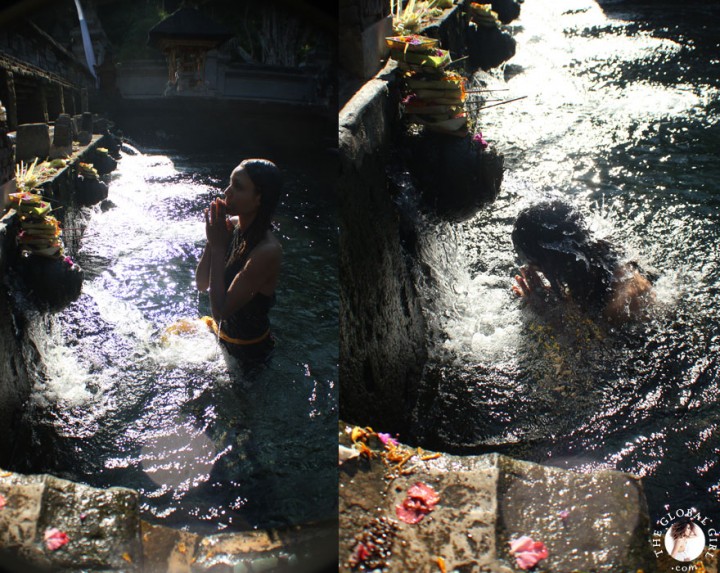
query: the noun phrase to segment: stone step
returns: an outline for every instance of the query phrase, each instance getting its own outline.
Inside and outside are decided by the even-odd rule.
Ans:
[[[648,572],[656,570],[649,540],[650,525],[641,481],[631,475],[615,471],[581,473],[514,459],[498,454],[457,456],[426,451],[421,457],[414,448],[398,444],[410,456],[399,473],[383,460],[382,447],[371,449],[377,457],[354,457],[340,465],[340,571],[353,571],[353,557],[357,557],[358,542],[368,538],[379,523],[395,531],[387,536],[384,573],[398,573],[410,571],[440,571],[437,560],[442,557],[447,571],[488,571],[509,573],[517,570],[515,559],[509,552],[509,542],[525,535],[544,543],[550,555],[539,564],[539,570],[566,573],[578,571]],[[407,524],[398,519],[395,507],[402,504],[409,488],[418,481],[427,484],[439,494],[440,502],[418,524]],[[345,431],[341,431],[339,443],[349,446],[350,442]]]

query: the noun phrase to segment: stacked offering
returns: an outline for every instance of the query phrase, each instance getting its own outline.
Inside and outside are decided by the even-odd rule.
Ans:
[[[491,4],[483,4],[471,2],[469,6],[470,10],[469,11],[471,21],[475,23],[477,26],[482,27],[497,28],[500,24],[497,12],[493,11]]]
[[[40,195],[27,192],[21,192],[9,195],[10,204],[17,212],[20,218],[21,231],[18,235],[18,242],[21,250],[31,254],[35,254],[49,257],[63,257],[63,248],[59,223],[55,217],[49,214],[51,207],[49,203],[42,200]]]
[[[432,130],[462,136],[467,133],[467,120],[464,107],[465,95],[465,80],[461,75],[444,69],[451,61],[448,51],[438,49],[438,40],[416,35],[385,38],[391,50],[391,57],[399,62],[399,67],[405,71],[404,79],[406,95],[403,100],[404,110],[412,122],[426,126]]]
[[[79,170],[78,171],[79,175],[86,179],[95,180],[99,180],[99,175],[97,171],[91,163],[87,163],[79,162],[78,165]]]

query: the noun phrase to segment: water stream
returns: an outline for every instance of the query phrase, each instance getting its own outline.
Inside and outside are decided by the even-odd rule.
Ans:
[[[34,431],[31,451],[18,453],[18,463],[27,470],[47,472],[99,486],[124,486],[140,490],[144,518],[161,524],[211,531],[263,528],[336,517],[337,330],[336,232],[330,196],[310,168],[283,165],[286,195],[278,209],[276,233],[284,248],[283,268],[271,319],[276,346],[268,366],[245,374],[223,353],[214,334],[206,328],[183,334],[167,334],[165,328],[179,320],[210,314],[208,295],[194,289],[194,269],[206,240],[201,210],[226,187],[231,170],[241,158],[230,154],[184,155],[157,150],[137,153],[127,146],[110,183],[111,209],[91,208],[88,224],[75,258],[87,274],[80,299],[49,320],[48,333],[41,338],[40,350],[48,374],[34,385],[29,423]]]
[[[651,516],[673,507],[696,507],[720,520],[720,363],[720,319],[717,298],[720,287],[720,158],[720,68],[717,6],[670,6],[654,9],[649,18],[615,8],[607,14],[592,0],[527,0],[511,30],[518,43],[516,56],[505,66],[474,78],[478,86],[507,90],[506,97],[528,96],[521,101],[481,112],[478,124],[484,135],[505,154],[506,173],[499,199],[462,224],[443,222],[430,214],[419,215],[419,256],[426,270],[418,280],[431,333],[431,356],[423,382],[415,439],[428,446],[454,452],[501,451],[525,459],[585,471],[606,468],[631,472],[644,478]],[[563,197],[583,212],[595,236],[612,241],[654,275],[657,300],[651,321],[614,330],[603,329],[583,315],[566,309],[552,319],[531,311],[509,289],[519,265],[509,236],[518,211],[547,197]]]

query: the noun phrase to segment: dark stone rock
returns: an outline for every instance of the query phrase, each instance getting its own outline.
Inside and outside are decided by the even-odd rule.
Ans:
[[[116,208],[116,204],[112,201],[108,199],[104,199],[100,204],[101,212],[105,212],[113,208]]]
[[[83,177],[81,174],[77,179],[76,188],[75,199],[78,205],[85,206],[95,205],[108,197],[108,185],[102,181],[96,179]]]
[[[117,161],[109,155],[109,150],[108,153],[97,152],[93,154],[92,163],[99,175],[105,175],[114,171],[117,167]]]
[[[61,114],[54,123],[53,146],[58,147],[65,147],[72,146],[73,136],[72,121],[69,115],[65,114]]]
[[[91,135],[93,132],[93,114],[90,112],[84,112],[81,117],[81,125],[80,130],[89,132]]]
[[[36,157],[42,160],[49,155],[51,145],[49,126],[44,123],[36,123],[32,124],[22,124],[17,126],[16,145],[16,161],[29,161]]]
[[[92,133],[88,131],[83,130],[78,133],[77,139],[78,141],[81,145],[87,145],[91,142],[92,138]]]
[[[496,67],[514,56],[516,49],[516,42],[510,34],[494,27],[479,27],[471,24],[467,29],[466,41],[470,65],[475,69],[480,68],[486,71]]]
[[[96,134],[104,134],[102,135],[108,134],[109,130],[109,122],[107,118],[102,117],[94,118],[93,125],[93,133]]]
[[[405,140],[406,162],[418,188],[422,193],[424,201],[440,216],[457,221],[465,220],[473,216],[481,206],[495,199],[499,192],[503,169],[503,158],[492,149],[485,150],[468,135],[462,138],[426,131],[417,135],[408,135]]]
[[[520,5],[514,0],[491,0],[492,8],[493,11],[497,12],[498,17],[503,24],[508,24],[517,18],[520,14]]]
[[[77,264],[70,264],[61,258],[36,255],[17,259],[16,269],[26,286],[28,295],[41,307],[54,311],[60,310],[78,298],[81,293],[84,276],[83,270]]]

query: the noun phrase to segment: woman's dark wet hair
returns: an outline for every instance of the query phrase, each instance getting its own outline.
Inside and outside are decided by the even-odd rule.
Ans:
[[[619,263],[620,254],[605,241],[593,239],[580,213],[562,200],[553,200],[534,205],[522,211],[516,220],[512,234],[512,240],[517,254],[526,262],[537,266],[550,283],[556,294],[561,297],[569,294],[574,300],[587,306],[601,306],[605,303],[614,283],[614,272]]]
[[[685,536],[688,526],[690,526],[692,534],[695,535],[695,526],[692,519],[683,519],[671,525],[670,533],[671,537],[675,540]]]
[[[248,228],[242,233],[236,232],[233,237],[232,252],[227,264],[229,266],[244,258],[260,243],[272,226],[272,221],[281,197],[282,187],[282,178],[279,168],[271,161],[264,159],[247,159],[240,162],[240,167],[244,169],[255,186],[255,190],[261,197],[258,212],[255,218]]]

